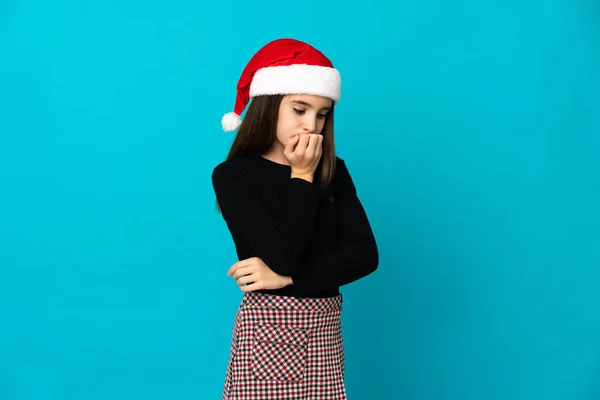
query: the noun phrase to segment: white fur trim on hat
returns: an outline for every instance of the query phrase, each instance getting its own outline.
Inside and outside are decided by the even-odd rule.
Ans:
[[[330,98],[336,103],[340,100],[341,78],[339,71],[334,68],[303,64],[294,64],[287,66],[281,66],[265,67],[257,70],[252,80],[249,91],[250,97],[262,95],[287,94],[307,94],[323,96]]]

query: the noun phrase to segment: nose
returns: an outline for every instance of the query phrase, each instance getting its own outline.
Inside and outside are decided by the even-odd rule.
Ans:
[[[303,119],[304,130],[305,132],[311,134],[309,133],[314,133],[316,128],[316,120],[315,118],[307,117]]]

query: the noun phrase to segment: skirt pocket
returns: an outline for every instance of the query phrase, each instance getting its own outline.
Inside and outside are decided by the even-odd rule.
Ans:
[[[256,378],[260,380],[289,381],[297,381],[303,378],[304,371],[306,360],[308,337],[308,331],[305,329],[275,325],[268,325],[264,324],[256,326],[253,349],[252,370]]]

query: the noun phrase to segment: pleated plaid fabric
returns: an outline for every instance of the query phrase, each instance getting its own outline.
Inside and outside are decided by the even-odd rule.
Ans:
[[[249,399],[272,400],[310,400],[317,399],[338,400],[347,399],[344,382],[344,371],[345,365],[341,326],[342,295],[329,298],[296,298],[252,292],[245,293],[235,318],[232,336],[231,347],[222,400],[245,400]]]

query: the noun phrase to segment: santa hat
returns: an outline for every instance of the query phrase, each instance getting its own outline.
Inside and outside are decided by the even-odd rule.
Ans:
[[[306,43],[293,39],[276,39],[262,47],[250,60],[243,71],[237,85],[237,95],[233,112],[225,114],[222,119],[222,126],[225,131],[235,131],[241,124],[241,115],[251,97],[263,95],[288,94],[306,94],[324,96],[332,99],[335,105],[340,99],[341,80],[340,73],[333,66],[331,62],[323,53]]]

